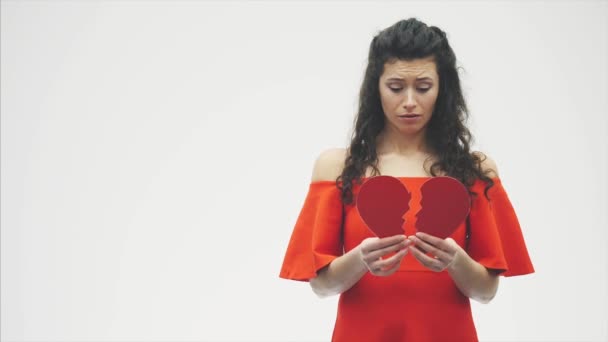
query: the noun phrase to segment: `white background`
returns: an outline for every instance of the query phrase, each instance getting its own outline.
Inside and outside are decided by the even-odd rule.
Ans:
[[[277,278],[288,240],[307,191],[314,160],[324,148],[347,146],[371,38],[381,29],[412,16],[446,31],[462,68],[462,83],[472,114],[470,126],[476,138],[474,146],[496,160],[501,178],[516,210],[537,273],[525,277],[502,278],[497,297],[489,305],[473,304],[474,316],[481,341],[604,341],[608,339],[607,223],[608,1],[465,2],[313,2],[1,1],[1,341],[329,341],[334,324],[337,298],[317,299],[307,284]]]

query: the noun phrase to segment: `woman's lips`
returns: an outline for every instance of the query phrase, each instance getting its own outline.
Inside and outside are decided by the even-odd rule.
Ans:
[[[408,123],[417,121],[421,116],[422,115],[408,114],[406,115],[402,115],[398,116],[400,121],[406,122]]]

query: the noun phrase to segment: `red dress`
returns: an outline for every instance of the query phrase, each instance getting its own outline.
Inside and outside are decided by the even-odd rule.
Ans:
[[[403,259],[398,271],[387,277],[375,276],[368,272],[352,287],[339,295],[337,315],[331,341],[343,342],[362,341],[478,341],[471,310],[469,298],[462,294],[447,271],[437,272],[427,269],[409,253]],[[322,268],[341,255],[356,247],[366,238],[374,236],[361,219],[354,203],[344,206],[344,214],[339,190],[333,181],[315,181],[310,184],[308,192],[290,239],[279,276],[285,279],[308,281]],[[494,177],[495,185],[487,192],[491,200],[487,200],[483,192],[486,183],[478,179],[471,189],[479,195],[473,198],[470,214],[470,236],[467,251],[471,258],[487,268],[499,270],[502,276],[512,276],[533,273],[534,269],[530,259],[516,214],[499,178]],[[431,177],[398,177],[413,195],[403,228],[407,237],[415,233],[415,215],[420,208],[420,186]],[[466,225],[464,221],[451,236],[460,246],[465,247]],[[353,194],[356,198],[360,185],[353,184]]]

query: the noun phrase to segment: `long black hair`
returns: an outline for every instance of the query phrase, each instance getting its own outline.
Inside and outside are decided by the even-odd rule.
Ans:
[[[431,176],[436,176],[439,170],[459,180],[468,188],[471,196],[477,195],[470,189],[477,178],[486,181],[485,196],[488,197],[487,191],[494,185],[493,180],[482,171],[481,165],[483,161],[481,155],[470,151],[470,143],[474,139],[465,124],[470,115],[462,92],[454,53],[448,42],[445,32],[434,26],[430,27],[416,18],[404,19],[381,31],[373,38],[369,49],[368,62],[359,96],[358,113],[354,122],[354,127],[343,170],[336,180],[336,184],[342,193],[341,197],[344,204],[353,203],[352,187],[355,180],[360,185],[368,166],[372,167],[374,175],[379,174],[376,147],[376,139],[385,126],[385,119],[381,104],[379,89],[379,79],[384,70],[385,63],[397,60],[411,60],[433,56],[439,77],[439,90],[434,109],[427,128],[427,142],[438,158],[430,167]]]

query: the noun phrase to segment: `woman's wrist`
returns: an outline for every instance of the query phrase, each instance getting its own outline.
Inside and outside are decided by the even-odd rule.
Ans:
[[[496,293],[497,287],[497,279],[490,274],[485,267],[474,260],[461,248],[457,253],[452,263],[446,268],[448,272],[461,292],[468,297],[476,300],[482,303],[487,303],[493,298]]]
[[[320,276],[321,281],[317,282],[317,294],[323,297],[339,294],[351,288],[368,270],[360,255],[359,245],[341,256],[333,260]]]
[[[454,256],[454,258],[450,264],[446,267],[447,271],[451,273],[458,272],[459,272],[474,260],[461,248],[459,248]]]

